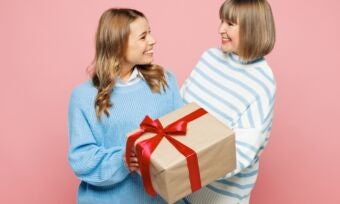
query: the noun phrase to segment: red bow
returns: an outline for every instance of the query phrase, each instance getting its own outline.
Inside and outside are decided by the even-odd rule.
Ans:
[[[148,139],[142,141],[137,144],[136,149],[140,169],[143,180],[143,183],[147,193],[152,196],[157,195],[153,188],[150,175],[150,158],[152,153],[158,145],[161,140],[165,137],[180,153],[186,157],[190,180],[191,188],[193,192],[201,188],[201,183],[197,155],[195,151],[176,140],[170,135],[185,135],[186,131],[187,123],[205,114],[207,112],[201,108],[193,112],[178,120],[164,128],[158,119],[153,120],[148,116],[146,116],[140,125],[140,130],[132,135],[128,137],[126,148],[126,159],[127,163],[130,163],[131,150],[135,142],[140,136],[146,132],[151,132],[156,133],[156,135]]]

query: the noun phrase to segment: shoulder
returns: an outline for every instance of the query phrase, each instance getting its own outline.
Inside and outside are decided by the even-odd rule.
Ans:
[[[223,56],[223,53],[221,49],[219,48],[213,47],[215,48],[209,48],[202,53],[201,58],[207,57],[213,55],[213,56],[217,56],[218,57]]]
[[[74,87],[71,93],[71,98],[70,96],[71,103],[86,102],[93,101],[97,93],[97,91],[96,87],[92,84],[91,80],[88,80]]]
[[[178,90],[178,86],[176,77],[174,73],[169,69],[168,68],[164,70],[166,80],[167,84],[167,88],[166,89],[170,90],[170,92]]]
[[[259,77],[262,82],[267,86],[270,91],[272,99],[275,95],[276,91],[276,80],[273,71],[269,65],[268,64],[266,60],[264,60],[260,62],[256,68],[257,70],[257,77]]]
[[[259,98],[266,98],[270,100],[275,96],[276,88],[276,81],[272,70],[265,59],[261,58],[262,59],[250,63],[244,64],[237,64],[231,61],[229,62],[233,67],[234,74],[233,77],[240,81],[246,85],[247,85],[249,90],[255,94]]]
[[[225,54],[220,48],[210,48],[206,50],[201,54],[201,56],[198,61],[198,64],[201,64],[205,66],[214,66],[227,63],[226,62],[227,58],[226,52]]]
[[[176,82],[176,77],[173,71],[170,70],[172,69],[167,68],[163,70],[165,71],[164,72],[166,80],[168,83],[172,83]]]
[[[164,74],[167,81],[171,81],[176,80],[176,77],[173,71],[170,70],[172,69],[167,68],[165,69],[164,70]]]

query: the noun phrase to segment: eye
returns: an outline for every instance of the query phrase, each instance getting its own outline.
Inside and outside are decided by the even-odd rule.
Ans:
[[[146,39],[146,35],[142,35],[144,36],[140,36],[142,37],[139,39],[144,40]]]
[[[236,23],[228,22],[227,21],[228,26],[234,26],[235,24]]]

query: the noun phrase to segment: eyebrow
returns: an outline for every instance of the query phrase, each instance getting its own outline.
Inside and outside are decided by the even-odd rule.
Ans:
[[[139,35],[138,36],[140,37],[146,35],[147,31],[145,31]]]
[[[149,28],[147,29],[149,30],[142,32],[144,33],[139,34],[138,36],[140,37],[146,34],[152,30]]]

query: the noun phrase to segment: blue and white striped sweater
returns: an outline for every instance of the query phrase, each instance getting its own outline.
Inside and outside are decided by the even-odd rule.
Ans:
[[[272,124],[273,109],[276,86],[275,80],[272,72],[265,60],[261,58],[246,64],[239,60],[238,56],[230,53],[224,53],[219,49],[213,48],[208,50],[204,53],[189,77],[184,83],[181,89],[181,94],[186,102],[196,102],[217,118],[235,130],[236,134],[237,168],[235,170],[219,180],[210,184],[199,191],[192,194],[187,199],[193,203],[235,203],[249,197],[256,181],[258,170],[258,158],[267,143]]]

